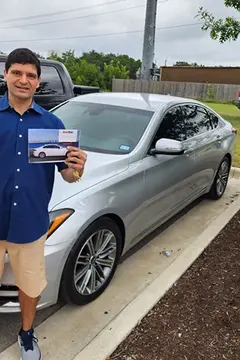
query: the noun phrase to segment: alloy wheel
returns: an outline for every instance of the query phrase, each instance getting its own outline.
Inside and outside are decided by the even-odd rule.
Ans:
[[[229,172],[229,164],[227,160],[223,161],[218,172],[218,174],[216,182],[216,190],[218,195],[221,196],[224,192],[226,188],[228,180]]]
[[[78,254],[74,270],[74,284],[77,291],[82,295],[90,295],[96,292],[99,288],[103,286],[110,275],[114,266],[117,254],[117,240],[113,232],[107,229],[101,229],[89,237],[84,244]]]

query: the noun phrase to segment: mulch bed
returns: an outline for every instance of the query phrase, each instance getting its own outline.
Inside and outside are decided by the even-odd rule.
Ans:
[[[188,270],[122,343],[111,356],[110,360],[223,360],[240,360],[240,211],[229,223]]]

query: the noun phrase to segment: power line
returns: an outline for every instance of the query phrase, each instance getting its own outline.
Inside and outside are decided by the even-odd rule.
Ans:
[[[113,1],[107,2],[99,4],[88,6],[75,8],[73,9],[65,10],[49,13],[34,15],[29,16],[25,17],[14,18],[5,20],[1,20],[1,23],[5,23],[14,21],[34,19],[44,17],[50,17],[56,15],[64,14],[78,11],[83,10],[110,5],[122,2],[125,2],[129,0],[115,0]]]
[[[123,35],[127,34],[140,33],[144,32],[144,30],[134,30],[130,31],[121,32],[113,33],[107,33],[101,34],[87,35],[68,37],[48,38],[29,39],[25,39],[5,40],[0,40],[0,43],[24,42],[48,41],[68,40],[75,39],[92,38],[99,37],[112,36]],[[202,25],[202,23],[191,23],[187,24],[176,25],[165,27],[160,27],[156,28],[156,31],[171,29],[185,27],[191,26]]]
[[[35,26],[42,25],[57,23],[62,22],[72,21],[72,20],[88,18],[98,16],[106,15],[114,13],[116,13],[142,7],[144,7],[147,5],[145,4],[141,5],[137,5],[121,9],[114,10],[101,13],[84,15],[71,18],[67,19],[61,19],[49,21],[42,22],[38,23],[34,23],[19,25],[8,26],[4,27],[0,27],[0,30],[6,29],[19,28]],[[169,1],[170,0],[166,0],[162,1],[159,1],[159,3],[161,3]]]

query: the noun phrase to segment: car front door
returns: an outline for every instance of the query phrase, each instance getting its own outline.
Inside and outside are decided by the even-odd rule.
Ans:
[[[185,153],[181,155],[153,155],[149,154],[144,158],[145,166],[145,205],[144,210],[146,222],[142,225],[147,228],[159,225],[186,206],[193,197],[195,189],[195,160],[192,151],[187,149]],[[184,144],[187,138],[186,130],[181,108],[180,106],[176,106],[167,111],[155,135],[151,147],[155,147],[156,141],[162,138],[172,139],[180,141]]]
[[[44,148],[47,158],[48,157],[54,156],[54,150],[55,152],[54,145],[46,145]]]

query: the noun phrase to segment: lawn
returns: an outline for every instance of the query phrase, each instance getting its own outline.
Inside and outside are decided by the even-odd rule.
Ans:
[[[239,109],[234,105],[230,104],[212,103],[206,103],[206,104],[222,116],[222,117],[231,122],[231,123],[238,131],[238,135],[235,153],[233,161],[233,166],[240,167],[240,109]]]

